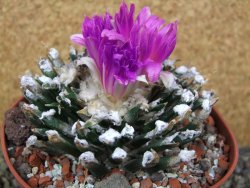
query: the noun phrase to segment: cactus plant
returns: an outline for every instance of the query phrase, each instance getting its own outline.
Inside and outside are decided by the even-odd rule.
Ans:
[[[185,145],[203,135],[205,121],[217,99],[213,92],[201,90],[205,80],[195,67],[175,66],[176,61],[167,59],[175,47],[176,38],[177,22],[164,26],[161,20],[154,20],[147,7],[142,10],[134,23],[133,20],[134,5],[129,8],[123,1],[119,13],[115,15],[116,26],[109,25],[111,17],[108,13],[103,17],[86,18],[83,25],[83,35],[73,35],[71,40],[85,46],[86,50],[78,51],[74,48],[70,47],[69,63],[64,63],[56,49],[50,49],[48,57],[39,59],[38,65],[42,73],[42,76],[27,74],[21,77],[21,87],[27,101],[20,104],[22,110],[35,127],[32,130],[33,134],[27,141],[27,147],[35,147],[57,156],[66,153],[79,158],[79,162],[83,164],[93,176],[100,177],[105,175],[113,168],[117,168],[132,172],[142,170],[151,173],[170,168],[176,165],[181,161],[191,160],[194,156],[193,151],[185,150]],[[143,17],[148,16],[148,21],[143,22]],[[151,44],[150,36],[155,38]],[[151,21],[155,23],[149,27]],[[176,151],[168,155],[169,151]],[[113,33],[116,28],[117,34]]]

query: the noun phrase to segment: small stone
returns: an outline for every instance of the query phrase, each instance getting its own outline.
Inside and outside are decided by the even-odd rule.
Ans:
[[[135,183],[140,181],[136,178],[132,178],[130,181],[131,186],[134,182]]]
[[[38,179],[34,177],[32,177],[26,182],[33,188],[34,186],[34,188],[38,186]]]
[[[70,162],[68,158],[63,158],[65,159],[61,160],[62,170],[62,174],[65,176],[69,174],[70,170]]]
[[[41,161],[41,160],[36,153],[32,153],[29,157],[28,160],[28,164],[29,162],[30,166],[35,167],[39,167],[42,162]]]
[[[99,182],[96,182],[95,184],[95,188],[109,188],[113,187],[116,188],[114,187],[125,188],[131,188],[131,187],[125,176],[120,174],[112,174],[112,175],[103,180]]]
[[[135,182],[132,184],[132,188],[140,188],[140,182]]]
[[[150,178],[145,178],[147,179],[143,179],[140,183],[141,183],[141,187],[139,188],[152,188],[153,183],[152,182]]]
[[[77,175],[83,175],[83,173],[84,167],[80,164],[78,164],[76,168]]]
[[[56,188],[64,188],[64,184],[63,180],[56,180],[55,185]]]
[[[21,165],[17,167],[17,169],[21,176],[22,177],[25,179],[28,173],[29,175],[31,172],[31,166],[30,168],[29,164],[25,163],[22,163]]]
[[[171,178],[170,180],[169,178],[169,184],[171,188],[181,188],[181,185],[179,181],[178,180],[178,179]]]
[[[199,159],[203,158],[203,157],[205,153],[205,152],[200,146],[192,144],[192,145],[189,146],[190,151],[191,150],[195,150],[195,152],[197,159]]]
[[[193,176],[189,176],[187,180],[188,185],[189,184],[196,183],[197,182],[197,178],[196,180]]]
[[[159,187],[160,185],[161,187],[161,181],[155,181],[154,183]]]
[[[200,188],[201,187],[199,182],[195,182],[197,183],[192,183],[191,186],[191,188]]]
[[[39,169],[39,174],[44,173],[45,173],[45,168],[43,164],[40,164]]]
[[[213,185],[213,181],[211,177],[210,175],[209,177],[209,172],[207,171],[206,170],[205,175],[206,179],[209,184],[212,185]]]
[[[206,171],[211,167],[211,161],[209,159],[205,158],[203,159],[201,159],[200,164],[201,170]]]
[[[161,185],[164,187],[166,187],[168,184],[168,179],[164,180],[163,180]]]
[[[38,171],[38,167],[34,167],[32,168],[32,172],[35,176],[36,175]]]
[[[190,184],[184,183],[182,183],[181,186],[181,188],[192,188],[188,185]]]
[[[15,152],[14,157],[16,158],[21,155],[23,151],[23,147],[22,146],[18,146],[15,148]]]
[[[151,177],[150,177],[153,182],[157,181],[161,181],[165,176],[164,173],[158,172],[156,172],[152,174]]]
[[[125,173],[125,172],[117,168],[115,168],[111,170],[111,173],[114,174],[116,173],[124,175]]]
[[[78,181],[81,183],[84,183],[85,178],[82,174],[81,176],[76,176],[78,177]]]
[[[46,184],[49,183],[51,179],[50,177],[46,176],[42,177],[40,177],[38,184],[41,185],[46,186],[44,185],[48,185]]]

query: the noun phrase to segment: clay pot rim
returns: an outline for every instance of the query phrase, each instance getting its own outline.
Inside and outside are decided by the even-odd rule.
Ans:
[[[224,135],[227,135],[227,141],[230,146],[230,156],[231,156],[230,160],[230,164],[229,168],[227,172],[218,182],[214,184],[211,188],[218,188],[226,182],[232,174],[234,170],[236,167],[238,160],[239,157],[238,146],[236,139],[234,135],[230,129],[228,125],[222,117],[222,116],[214,107],[212,111],[212,116],[215,120],[215,122],[219,121],[220,126],[225,130],[224,134],[220,131],[219,132]],[[20,186],[24,188],[30,188],[30,187],[27,183],[18,173],[15,169],[10,160],[7,149],[6,144],[5,127],[3,124],[1,127],[1,146],[4,158],[8,167],[13,175],[16,179]],[[20,102],[24,100],[24,97],[22,97],[11,107],[13,108],[17,106]]]

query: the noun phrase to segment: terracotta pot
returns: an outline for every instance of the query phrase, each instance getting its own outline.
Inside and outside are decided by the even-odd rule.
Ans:
[[[237,165],[239,153],[238,155],[238,147],[237,142],[231,130],[230,130],[228,125],[226,124],[221,115],[217,110],[213,108],[212,113],[213,114],[211,114],[214,119],[215,123],[215,125],[218,129],[219,133],[225,136],[226,138],[226,143],[230,145],[230,152],[229,159],[230,165],[228,170],[224,177],[219,181],[211,187],[214,188],[218,188],[226,182],[232,174]],[[1,129],[1,146],[4,157],[7,164],[11,172],[14,176],[21,187],[26,188],[30,188],[30,187],[22,178],[17,172],[13,166],[8,155],[4,126],[2,126]],[[16,107],[20,101],[25,100],[22,98],[14,104],[13,107]]]

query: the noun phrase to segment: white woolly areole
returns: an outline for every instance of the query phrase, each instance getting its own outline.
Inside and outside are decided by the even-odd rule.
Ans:
[[[95,157],[93,152],[88,151],[83,153],[79,156],[79,160],[83,165],[87,165],[85,164],[90,163],[95,162],[93,163],[98,163],[97,159]]]
[[[31,90],[26,89],[25,92],[25,94],[29,99],[36,100],[39,98],[30,91]]]
[[[210,106],[210,101],[208,99],[204,99],[202,103],[202,107],[204,110],[209,111],[211,107]]]
[[[206,82],[203,76],[198,74],[199,75],[195,75],[194,79],[196,83],[203,84]]]
[[[146,151],[143,155],[142,166],[145,167],[149,164],[154,160],[154,154],[150,151]]]
[[[22,88],[25,88],[30,87],[32,90],[37,91],[39,87],[39,86],[35,79],[30,75],[23,75],[21,78],[21,79],[20,83]]]
[[[158,119],[155,123],[156,127],[155,128],[155,133],[156,135],[160,134],[166,130],[168,128],[169,124],[163,121],[159,120]]]
[[[76,136],[74,140],[74,143],[79,145],[83,148],[88,148],[89,146],[89,142],[88,144],[87,140],[83,139],[80,139]]]
[[[177,68],[176,68],[175,72],[178,74],[184,74],[188,72],[188,68],[185,66],[181,66]]]
[[[66,86],[72,82],[74,80],[77,73],[77,71],[75,67],[70,64],[69,66],[63,66],[61,69],[60,78],[60,82],[64,83]]]
[[[193,94],[190,90],[184,89],[182,95],[181,96],[181,100],[184,102],[188,102],[186,103],[193,102],[194,101],[195,97]]]
[[[79,120],[77,121],[73,124],[71,130],[71,132],[74,136],[76,134],[77,126],[78,123],[81,127],[84,127],[85,123],[85,122]]]
[[[121,134],[122,136],[127,138],[132,139],[134,136],[134,128],[126,123],[125,127],[122,129]]]
[[[118,111],[113,110],[109,109],[100,99],[98,100],[93,100],[88,102],[87,111],[88,109],[88,114],[91,115],[93,120],[100,121],[104,119],[106,120],[110,120],[116,125],[120,125],[121,121],[122,120],[120,115]]]
[[[202,97],[205,99],[209,99],[213,96],[213,92],[211,91],[207,91],[203,90],[201,93]]]
[[[176,132],[176,133],[172,135],[167,137],[163,140],[162,144],[167,144],[165,145],[172,143],[175,138],[179,135],[179,132]]]
[[[112,154],[111,158],[112,156],[112,159],[125,159],[127,156],[127,152],[121,148],[119,147],[117,147]]]
[[[172,60],[168,59],[166,60],[165,60],[163,64],[166,66],[168,66],[172,68],[174,68],[174,63],[175,65],[176,60]]]
[[[41,120],[45,118],[49,118],[54,115],[55,115],[56,111],[54,109],[50,109],[50,110],[43,112],[42,113],[41,117],[38,119],[42,119]]]
[[[188,162],[195,158],[195,151],[194,150],[190,150],[184,149],[185,150],[181,150],[179,154],[180,155],[178,155],[182,162]]]
[[[182,140],[189,139],[190,139],[201,134],[201,131],[189,130],[188,128],[186,131],[180,132],[179,136]]]
[[[52,65],[49,61],[48,59],[41,59],[39,62],[39,67],[40,67],[42,71],[46,72],[50,72],[54,70],[53,69]]]
[[[186,113],[190,110],[191,110],[191,107],[185,104],[179,104],[181,105],[177,105],[173,108],[174,112],[176,112],[179,116],[184,117]]]
[[[29,146],[35,145],[36,141],[37,141],[37,137],[35,135],[32,135],[27,139],[26,143],[26,147],[31,147]]]
[[[59,56],[59,52],[54,48],[50,48],[49,52],[49,56],[50,55],[52,59],[57,59]]]
[[[49,130],[45,132],[48,137],[54,136],[59,137],[59,133],[55,130]]]
[[[179,87],[176,82],[176,77],[170,72],[163,72],[163,70],[160,74],[160,78],[163,83],[163,84],[165,87],[167,89],[171,91],[174,89],[178,88]]]
[[[38,107],[36,105],[32,104],[30,104],[24,103],[24,108],[27,108],[25,109],[30,108],[34,110],[38,110]]]
[[[150,103],[150,107],[152,108],[156,107],[159,103],[161,99],[160,97],[159,99],[155,100]]]
[[[81,82],[80,85],[80,92],[78,96],[79,96],[79,98],[86,102],[96,98],[98,94],[99,92],[100,94],[100,90],[98,86],[92,79],[88,78],[87,80]]]
[[[53,84],[53,80],[50,78],[46,76],[42,75],[43,76],[38,77],[38,80],[42,82],[44,84]]]
[[[99,137],[99,141],[108,145],[113,145],[116,140],[121,138],[121,134],[115,130],[111,128],[108,129],[108,130],[101,135]]]

